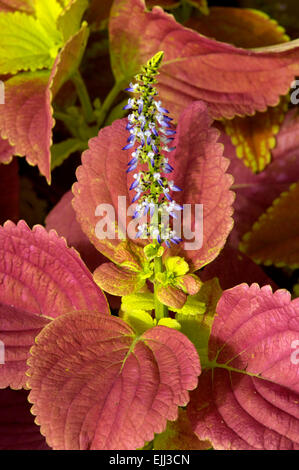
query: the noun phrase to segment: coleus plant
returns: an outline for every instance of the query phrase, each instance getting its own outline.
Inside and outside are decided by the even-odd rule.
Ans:
[[[213,118],[221,119],[264,110],[265,105],[276,104],[279,96],[287,91],[296,73],[297,45],[292,43],[267,50],[252,52],[209,39],[181,25],[158,7],[147,13],[141,0],[126,2],[115,1],[110,18],[111,52],[116,84],[105,106],[126,81],[130,95],[128,104],[129,116],[104,127],[89,143],[89,148],[83,154],[72,196],[68,194],[48,218],[47,231],[39,225],[30,230],[25,222],[6,222],[0,230],[0,338],[5,346],[5,364],[0,365],[1,409],[0,428],[5,437],[4,448],[103,449],[209,449],[299,449],[297,346],[299,331],[298,299],[292,300],[288,291],[255,284],[273,284],[251,260],[227,246],[218,257],[233,227],[234,188],[237,194],[238,217],[244,218],[247,206],[238,196],[238,191],[254,192],[275,180],[277,185],[265,202],[246,218],[247,231],[255,219],[297,176],[292,170],[296,165],[288,153],[295,148],[296,116],[288,116],[277,137],[278,146],[264,174],[255,175],[237,158],[233,144],[224,132],[228,122],[212,126]],[[187,204],[202,204],[204,227],[201,247],[186,249],[186,239],[176,234],[172,225]],[[99,205],[114,208],[115,219],[106,218],[108,234],[114,228],[119,236],[122,227],[115,220],[137,225],[136,238],[98,237]],[[241,245],[243,251],[259,262],[281,258],[262,256],[257,248],[256,231],[264,229],[263,218]],[[269,212],[274,228],[279,210],[289,221],[288,204],[296,204],[297,185]],[[104,292],[123,297],[116,316],[111,314]],[[205,88],[206,78],[216,63],[222,71],[222,80]],[[134,199],[134,211],[123,219],[118,197],[123,195],[127,204]],[[181,43],[188,41],[188,70],[177,55]],[[235,64],[235,90],[230,90],[232,73],[224,63],[227,54]],[[272,90],[262,88],[274,66],[278,71]],[[54,228],[79,250],[93,273],[89,271],[77,252],[50,228]],[[246,92],[243,81],[254,65],[256,77],[255,86],[248,79]],[[9,95],[3,115],[6,123],[14,108]],[[227,173],[229,161],[223,154],[230,157],[235,178],[239,175],[240,184]],[[172,223],[164,228],[162,221],[164,212],[171,214]],[[31,404],[36,425],[26,413],[27,398]],[[196,219],[193,214],[191,221],[192,235],[196,237]],[[285,162],[283,178],[278,178],[280,160]],[[60,43],[51,55],[61,54],[65,47]],[[129,42],[125,28],[134,32],[135,40]],[[139,220],[152,215],[152,225]],[[18,403],[19,415],[11,410],[14,403]],[[251,178],[245,188],[241,185],[249,174]],[[34,14],[26,2],[26,15]],[[156,54],[160,42],[165,52]],[[146,40],[139,41],[139,27]],[[235,236],[234,240],[243,235],[243,227]],[[105,114],[95,114],[100,122]],[[284,142],[290,129],[292,138]],[[296,225],[291,234],[295,240]],[[81,2],[70,2],[74,7]],[[16,142],[8,137],[10,145]]]

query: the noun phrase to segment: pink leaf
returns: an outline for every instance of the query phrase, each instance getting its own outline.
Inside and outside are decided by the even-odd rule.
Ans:
[[[34,422],[34,418],[30,411],[30,405],[27,400],[28,392],[24,390],[17,390],[19,391],[8,389],[0,390],[0,450],[50,450],[46,443],[44,438],[40,433],[39,427]]]
[[[194,100],[203,100],[208,103],[211,114],[214,118],[231,118],[237,115],[250,115],[257,111],[265,111],[268,106],[278,105],[279,96],[286,94],[299,70],[299,40],[253,50],[243,49],[208,38],[176,22],[173,16],[166,13],[157,6],[150,12],[145,11],[145,0],[116,0],[112,7],[109,27],[110,31],[112,64],[114,73],[118,80],[129,81],[144,63],[158,51],[163,50],[165,54],[160,72],[158,89],[165,106],[177,118],[182,110]]]
[[[35,0],[1,0],[0,3],[0,11],[14,12],[15,11],[21,11],[29,14],[34,13],[34,6],[33,1]]]
[[[203,234],[202,247],[195,249],[191,249],[185,244],[181,254],[191,265],[194,270],[199,269],[213,260],[224,245],[227,237],[232,228],[232,206],[234,199],[234,194],[229,189],[233,181],[231,176],[226,173],[229,163],[227,159],[223,157],[223,147],[217,142],[219,135],[218,131],[211,126],[211,119],[208,114],[206,105],[201,102],[194,102],[181,114],[177,129],[177,135],[175,140],[176,150],[170,162],[174,169],[172,178],[183,191],[175,195],[176,201],[180,204],[203,204]],[[199,237],[201,228],[195,228],[195,221],[193,216],[191,229]]]
[[[235,196],[229,189],[232,183],[232,178],[225,173],[229,162],[222,156],[222,146],[217,143],[218,131],[211,127],[211,120],[207,114],[206,105],[201,102],[194,102],[182,114],[179,121],[175,143],[177,148],[170,162],[175,169],[172,177],[176,184],[184,190],[180,193],[176,193],[175,198],[181,204],[203,204],[204,227],[203,232],[203,245],[191,250],[188,246],[178,253],[189,261],[193,270],[200,268],[214,259],[222,248],[232,227],[232,204]],[[89,149],[82,154],[82,165],[78,168],[76,173],[78,182],[73,186],[74,199],[73,204],[79,222],[84,232],[99,251],[117,263],[116,251],[121,241],[116,238],[99,239],[96,234],[96,227],[100,217],[95,215],[97,207],[101,204],[107,204],[115,208],[108,221],[108,226],[113,227],[115,212],[115,222],[126,213],[126,208],[129,204],[129,188],[132,182],[132,176],[127,176],[125,172],[131,152],[121,150],[127,138],[127,132],[125,131],[126,119],[116,121],[111,125],[101,130],[98,136],[89,141]],[[126,204],[124,208],[118,208],[118,196],[122,196]],[[127,227],[132,218],[124,217],[123,228]],[[194,231],[195,227],[194,216],[190,228]],[[200,237],[200,226],[195,231]],[[193,237],[189,242],[195,242]]]
[[[298,407],[299,393],[299,370],[294,355],[294,344],[299,340],[299,300],[292,301],[287,290],[278,290],[273,294],[271,288],[267,286],[261,288],[256,284],[250,285],[242,284],[224,292],[219,301],[209,343],[209,361],[208,368],[200,378],[197,390],[192,394],[188,412],[196,435],[201,439],[209,439],[215,449],[264,449],[268,450],[289,449],[299,449],[299,411]]]
[[[48,231],[52,229],[56,230],[59,236],[64,236],[68,244],[68,246],[73,247],[79,252],[82,258],[90,270],[91,271],[95,271],[93,270],[108,259],[100,253],[92,244],[82,230],[76,219],[76,215],[71,203],[73,196],[72,192],[70,191],[65,194],[54,208],[48,215],[46,219],[46,228]]]
[[[234,214],[235,225],[230,237],[230,241],[236,247],[243,234],[249,231],[252,225],[258,218],[272,203],[282,192],[288,190],[290,184],[299,180],[299,167],[298,163],[299,153],[299,117],[297,110],[293,110],[288,113],[284,122],[277,136],[277,146],[272,152],[272,161],[262,173],[255,175],[236,156],[235,149],[231,143],[230,138],[224,133],[221,134],[220,140],[225,146],[224,155],[230,158],[231,162],[229,168],[229,172],[234,176],[234,184],[232,188],[236,193],[236,200],[234,206],[235,211]]]
[[[67,247],[65,241],[52,231],[48,234],[43,227],[37,226],[31,231],[22,220],[16,227],[12,222],[7,222],[4,227],[0,227],[0,338],[5,348],[5,363],[0,365],[0,387],[6,387],[10,385],[15,388],[20,388],[25,385],[26,379],[25,375],[28,353],[36,335],[51,319],[70,311],[84,309],[105,314],[109,313],[109,307],[103,294],[94,282],[91,275],[78,255],[74,250]]]
[[[146,331],[142,336],[136,338],[131,328],[119,318],[75,312],[56,319],[41,332],[37,339],[37,344],[32,348],[29,363],[29,385],[31,389],[29,399],[34,405],[32,410],[41,426],[41,431],[46,437],[48,444],[55,449],[135,449],[143,446],[145,441],[153,440],[154,433],[162,432],[166,426],[166,420],[175,420],[178,415],[178,406],[186,405],[189,399],[188,390],[195,389],[200,368],[198,356],[194,347],[184,335],[170,328],[158,326]]]

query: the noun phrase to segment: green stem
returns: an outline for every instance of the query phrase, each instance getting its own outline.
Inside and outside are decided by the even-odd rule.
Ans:
[[[168,316],[168,310],[167,306],[166,306],[160,302],[157,296],[157,283],[155,283],[154,290],[155,315],[157,321],[161,320],[160,319]],[[154,260],[154,269],[155,275],[162,272],[163,270],[162,257],[156,257]]]
[[[122,89],[124,85],[124,81],[119,81],[115,83],[113,87],[110,91],[102,105],[98,114],[97,121],[98,126],[101,127],[104,122],[108,112],[110,109],[114,101]]]
[[[77,93],[81,104],[82,105],[82,109],[86,122],[89,123],[94,122],[95,118],[93,107],[84,81],[79,71],[77,70],[72,77],[72,80],[76,88]]]
[[[63,122],[69,131],[72,136],[77,137],[78,137],[78,131],[77,126],[76,119],[68,114],[63,112],[57,111],[55,111],[54,114],[54,118]]]

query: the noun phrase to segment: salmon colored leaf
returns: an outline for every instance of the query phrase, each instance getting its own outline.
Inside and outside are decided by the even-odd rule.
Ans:
[[[31,231],[22,220],[17,226],[8,221],[0,230],[0,339],[3,343],[5,348],[5,363],[0,365],[0,387],[22,388],[26,381],[25,375],[28,352],[41,328],[47,324],[50,319],[71,311],[85,309],[106,314],[110,312],[104,295],[94,283],[91,275],[75,251],[67,247],[64,239],[59,238],[55,232],[47,233],[43,227],[37,226]]]
[[[0,11],[6,11],[11,12],[18,11],[22,11],[29,14],[33,14],[34,12],[34,0],[1,0],[0,3]]]
[[[73,247],[79,252],[84,262],[92,272],[101,264],[108,259],[100,253],[92,244],[82,230],[76,219],[76,215],[71,203],[73,196],[72,192],[68,191],[61,199],[48,215],[46,219],[46,228],[48,231],[52,229],[56,230],[59,236],[62,236],[66,239],[68,246]]]
[[[209,363],[200,378],[198,388],[191,395],[191,399],[187,409],[193,430],[199,439],[206,439],[211,441],[213,448],[220,450],[276,450],[299,449],[299,411],[298,407],[299,393],[299,370],[294,357],[293,342],[298,340],[299,330],[299,304],[297,300],[291,302],[291,295],[285,290],[277,290],[274,294],[269,286],[261,288],[256,284],[250,285],[243,284],[224,292],[217,306],[217,315],[214,320],[209,343]]]
[[[144,0],[116,0],[111,11],[109,28],[110,32],[112,67],[117,81],[129,82],[145,62],[159,50],[164,50],[164,60],[160,70],[158,90],[164,104],[174,117],[178,118],[180,112],[194,100],[203,100],[207,102],[213,118],[232,118],[237,115],[251,115],[256,111],[265,111],[267,107],[277,105],[280,96],[286,94],[299,70],[299,41],[294,41],[274,46],[269,46],[255,50],[247,50],[204,37],[198,33],[177,23],[173,17],[157,6],[150,12],[145,11]]]
[[[234,199],[234,194],[229,190],[233,181],[231,176],[226,173],[229,163],[227,159],[223,157],[223,147],[217,142],[219,135],[216,129],[211,126],[211,119],[207,112],[207,106],[202,102],[194,102],[181,114],[177,129],[177,135],[175,141],[176,149],[173,157],[168,160],[174,168],[173,179],[183,191],[176,194],[176,201],[180,204],[203,204],[203,235],[202,246],[195,249],[189,247],[181,250],[180,255],[188,261],[192,270],[198,269],[214,260],[225,243],[226,239],[232,228],[232,206]],[[198,237],[200,229],[195,227],[195,221],[193,216],[191,227]],[[193,243],[196,239],[190,239]]]
[[[67,42],[57,58],[51,72],[45,71],[21,73],[5,81],[5,101],[0,117],[0,130],[2,138],[8,139],[9,143],[15,146],[14,151],[16,155],[25,156],[29,164],[38,166],[40,171],[50,183],[51,157],[50,148],[52,141],[52,128],[54,124],[51,102],[52,98],[77,67],[82,57],[88,39],[88,30],[84,24],[80,31]]]
[[[117,266],[113,263],[103,263],[95,270],[94,275],[94,280],[104,291],[117,296],[122,296],[132,294],[139,291],[143,287],[145,283],[145,278],[140,277],[139,273],[125,268],[121,268]]]
[[[19,220],[20,188],[18,170],[18,162],[15,160],[8,165],[0,165],[0,195],[1,193],[0,202],[0,224],[2,224],[9,219],[15,222]]]
[[[118,212],[118,196],[124,196],[127,206],[129,199],[129,194],[127,185],[126,170],[128,159],[128,153],[121,150],[127,137],[125,128],[126,124],[126,119],[116,121],[110,126],[103,128],[99,133],[97,137],[93,138],[89,141],[89,149],[82,154],[82,165],[77,169],[76,174],[78,182],[74,184],[73,189],[74,199],[72,203],[76,213],[77,219],[80,224],[83,231],[88,237],[97,249],[106,256],[114,261],[116,260],[115,253],[118,246],[121,242],[118,238],[111,239],[105,238],[101,239],[97,237],[96,232],[97,223],[101,220],[96,214],[97,207],[101,204],[108,204],[115,208],[115,221],[114,218],[114,213],[106,216],[106,232],[109,228],[113,229],[114,224],[118,222],[118,218],[122,215]],[[126,228],[130,220],[129,217],[125,217],[124,223]],[[124,210],[126,215],[126,206]]]
[[[282,193],[280,197],[274,201],[272,206],[267,209],[254,224],[251,231],[245,234],[240,245],[240,249],[258,263],[268,265],[273,264],[279,267],[284,266],[288,266],[294,269],[299,268],[299,241],[298,237],[299,233],[298,205],[299,203],[299,183],[291,186],[289,191]]]
[[[2,139],[0,136],[0,163],[8,163],[12,160],[13,154],[14,156],[15,151],[14,147],[10,145],[9,141],[6,139]]]
[[[18,391],[7,388],[8,389],[0,390],[0,450],[50,450],[45,441],[45,439],[40,433],[39,427],[34,422],[34,417],[30,412],[30,405],[27,400],[28,392],[24,390],[18,390]]]
[[[161,302],[171,308],[177,309],[181,309],[184,305],[187,299],[187,295],[180,289],[169,285],[165,287],[161,285],[157,289],[157,296],[160,302]]]
[[[64,239],[58,237],[54,231],[47,232],[42,226],[35,226],[31,231],[23,220],[16,225],[11,222],[6,222],[4,226],[0,228],[0,271],[1,275],[0,292],[0,302],[27,312],[54,318],[62,314],[75,309],[86,309],[100,311],[104,313],[109,313],[105,297],[95,284],[90,273],[74,249],[68,248]]]
[[[180,408],[179,411],[179,415],[178,419],[174,422],[168,422],[166,430],[162,433],[156,436],[154,440],[153,446],[153,450],[206,450],[212,447],[209,441],[200,441],[197,437],[193,431],[189,420],[187,416],[186,411]]]
[[[78,450],[97,449],[122,450],[139,448],[154,438],[154,433],[162,432],[166,426],[166,420],[176,420],[178,413],[178,406],[185,406],[189,400],[188,390],[195,389],[200,371],[199,360],[195,348],[184,335],[173,329],[162,326],[153,327],[137,338],[132,329],[118,317],[94,315],[87,312],[75,312],[57,318],[40,333],[31,352],[28,371],[30,392],[29,401],[33,403],[32,411],[41,427],[41,433],[46,436],[47,443],[55,449]]]
[[[235,224],[230,236],[230,243],[237,247],[242,235],[250,230],[253,224],[258,218],[272,203],[282,192],[288,190],[290,184],[299,180],[299,116],[296,109],[287,113],[286,117],[277,136],[277,145],[272,151],[272,161],[261,174],[254,175],[251,170],[245,167],[242,161],[237,158],[234,146],[231,143],[230,139],[223,131],[219,140],[224,144],[224,155],[230,159],[229,172],[234,176],[234,184],[232,188],[236,194],[236,199],[234,205],[234,216]]]
[[[285,33],[284,28],[278,25],[277,22],[261,11],[243,8],[219,7],[210,7],[208,16],[191,17],[184,25],[195,30],[203,35],[217,40],[222,42],[229,43],[241,48],[255,48],[273,45],[289,41],[290,39]]]
[[[27,162],[32,165],[38,165],[40,172],[50,181],[50,158],[51,130],[54,124],[50,103],[50,93],[48,84],[49,78],[49,73],[45,71],[39,72],[31,72],[19,74],[9,79],[5,83],[5,87],[6,97],[0,117],[0,129],[2,138],[8,138],[10,144],[15,146],[14,153],[20,156],[26,155]]]

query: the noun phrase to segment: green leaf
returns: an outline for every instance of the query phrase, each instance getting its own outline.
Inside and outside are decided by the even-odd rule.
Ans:
[[[54,144],[51,148],[51,170],[59,166],[73,153],[79,150],[84,150],[83,147],[84,143],[76,138],[71,138],[57,144]]]
[[[172,310],[182,315],[193,316],[204,314],[206,310],[206,306],[204,302],[202,302],[201,297],[199,294],[195,294],[197,295],[187,297],[187,301],[181,309],[177,309],[173,308]]]
[[[184,306],[180,312],[176,314],[175,318],[181,325],[181,332],[185,334],[194,345],[199,353],[202,366],[204,366],[208,361],[208,344],[211,330],[214,319],[217,304],[222,294],[222,290],[219,284],[218,278],[214,278],[204,283],[199,292],[196,296],[188,297],[186,304],[195,300],[200,303],[198,313],[195,312],[196,304],[194,306],[194,310],[191,306],[190,311],[191,312],[183,311]],[[205,311],[203,312],[202,302],[205,306]]]
[[[137,310],[133,312],[122,312],[121,315],[122,319],[132,327],[138,335],[142,334],[142,333],[156,325],[154,320],[148,312],[141,310]]]
[[[71,0],[65,9],[60,15],[57,21],[57,27],[59,31],[61,31],[65,41],[66,41],[71,37],[77,33],[80,28],[83,15],[89,4],[87,0]]]
[[[179,322],[174,319],[167,317],[163,317],[165,318],[160,319],[158,323],[159,326],[165,326],[173,329],[180,330],[181,328],[181,326]]]
[[[160,245],[155,245],[151,243],[145,246],[144,249],[145,254],[148,260],[152,260],[157,257],[161,257],[162,256],[164,252],[164,248]]]
[[[128,295],[122,297],[122,303],[121,308],[123,311],[127,311],[144,310],[150,311],[154,309],[154,295],[150,292],[143,292],[145,293],[140,293]]]
[[[33,71],[44,68],[51,68],[57,55],[59,49],[63,42],[61,32],[54,32],[53,17],[46,18],[44,10],[40,10],[41,21],[30,16],[24,13],[17,12],[13,13],[0,12],[0,74],[14,74],[21,70],[29,70]]]
[[[56,41],[62,37],[58,31],[57,25],[57,21],[59,16],[63,10],[60,4],[55,0],[46,1],[44,0],[37,0],[36,2],[35,11],[36,17],[39,23],[44,29],[47,33],[49,37],[54,41]]]
[[[189,270],[189,266],[187,262],[182,258],[178,256],[174,256],[176,257],[170,257],[166,259],[165,264],[167,270],[169,274],[173,274],[176,276],[182,276],[188,272]]]

